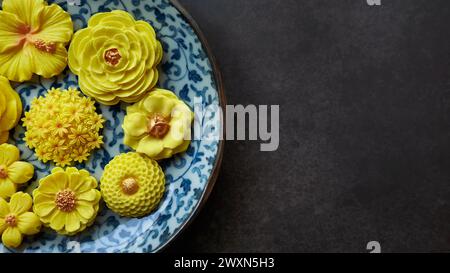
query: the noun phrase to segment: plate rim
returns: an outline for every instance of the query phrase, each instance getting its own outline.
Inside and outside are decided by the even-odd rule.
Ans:
[[[162,244],[156,249],[153,252],[157,253],[162,252],[176,240],[193,222],[205,205],[211,194],[217,180],[221,168],[223,157],[223,152],[225,144],[224,137],[226,134],[226,127],[223,125],[226,124],[226,107],[227,103],[224,86],[222,78],[222,74],[220,70],[216,59],[203,32],[198,24],[190,14],[178,0],[168,0],[180,13],[193,30],[199,39],[202,46],[206,53],[211,64],[212,74],[213,72],[219,99],[219,106],[222,110],[223,113],[222,118],[221,139],[219,140],[217,156],[210,176],[206,184],[207,185],[199,201],[191,214],[168,239],[167,241]]]

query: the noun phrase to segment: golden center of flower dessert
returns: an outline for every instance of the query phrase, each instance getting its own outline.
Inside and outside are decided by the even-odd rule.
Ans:
[[[6,166],[2,165],[0,167],[0,178],[4,179],[8,177],[8,175],[7,171]]]
[[[41,51],[52,54],[56,52],[56,43],[52,42],[46,42],[40,39],[38,39],[33,42],[33,43],[36,48]]]
[[[163,138],[169,131],[170,130],[169,119],[159,114],[155,114],[151,116],[150,116],[148,120],[148,133],[152,136],[156,138]]]
[[[74,210],[76,206],[76,197],[74,192],[68,189],[66,189],[57,193],[55,199],[56,207],[60,210],[64,212],[70,212]]]
[[[139,189],[139,186],[137,180],[134,178],[127,178],[122,181],[121,186],[122,192],[128,195],[132,195],[136,193]]]
[[[7,215],[4,220],[7,225],[11,227],[13,227],[17,226],[17,219],[15,215]]]
[[[104,55],[105,62],[109,65],[114,66],[118,65],[122,57],[118,49],[117,48],[114,48],[107,50]]]

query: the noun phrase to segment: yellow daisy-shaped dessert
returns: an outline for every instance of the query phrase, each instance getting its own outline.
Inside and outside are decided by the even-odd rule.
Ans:
[[[13,129],[17,124],[21,116],[22,112],[22,103],[20,98],[18,94],[12,88],[7,78],[0,76],[0,144],[7,142],[9,135],[9,130]]]
[[[16,191],[19,186],[29,181],[33,177],[34,173],[34,168],[32,164],[25,162],[20,161],[20,152],[18,148],[10,144],[1,144],[0,147],[0,197],[5,199],[11,197]]]
[[[2,198],[0,198],[0,233],[2,236],[2,243],[6,246],[16,248],[22,243],[23,235],[33,235],[39,232],[41,228],[41,223],[38,216],[29,210],[32,208],[32,198],[28,194],[21,192],[16,192],[11,198],[9,203]]]
[[[171,91],[160,89],[156,89],[151,92],[139,102],[127,108],[127,114],[124,119],[123,127],[125,134],[124,139],[124,143],[137,151],[155,160],[170,158],[172,155],[186,151],[190,143],[191,133],[191,125],[193,121],[194,115],[190,108]]]
[[[82,231],[88,226],[92,225],[99,210],[99,203],[101,195],[97,189],[97,181],[85,170],[80,170],[70,167],[65,170],[58,167],[53,169],[51,174],[39,181],[39,187],[33,191],[34,204],[33,209],[43,223],[59,233],[65,235],[73,235]]]
[[[78,76],[81,91],[85,94],[94,98],[99,102],[106,105],[113,105],[121,101],[132,103],[137,101],[155,86],[158,80],[158,73],[157,66],[160,62],[163,54],[161,44],[157,41],[155,32],[151,25],[144,21],[136,21],[129,13],[119,10],[110,12],[98,13],[89,18],[88,27],[76,32],[69,48],[69,66],[72,72]]]
[[[100,186],[103,198],[108,207],[115,212],[122,216],[129,217],[141,217],[146,215],[153,211],[159,203],[163,195],[165,188],[165,177],[163,171],[157,162],[137,153],[121,154],[117,156],[106,166],[102,177],[100,181]]]
[[[35,149],[37,157],[44,162],[53,161],[58,165],[63,167],[76,162],[80,163],[88,159],[91,152],[103,144],[103,138],[99,133],[104,121],[101,115],[96,113],[96,109],[93,101],[89,98],[83,96],[80,92],[75,89],[70,88],[65,91],[58,89],[52,89],[43,97],[36,98],[31,102],[31,106],[29,111],[25,113],[23,124],[26,129],[25,138],[26,143],[31,149]]]
[[[33,73],[48,78],[52,77],[61,73],[67,65],[67,51],[65,47],[70,40],[73,33],[73,25],[70,15],[59,6],[55,4],[49,5],[43,0],[3,0],[2,9],[0,13],[0,74],[12,81],[22,82],[32,78]]]

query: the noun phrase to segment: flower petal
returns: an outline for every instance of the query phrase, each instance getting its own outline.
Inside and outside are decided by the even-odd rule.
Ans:
[[[89,191],[87,191],[78,195],[77,196],[77,200],[90,201],[94,201],[96,199],[97,195],[97,191],[93,189]]]
[[[147,155],[147,156],[151,158],[157,156],[164,148],[163,141],[160,139],[155,138],[148,136],[146,136],[140,141],[138,146],[136,150],[138,153],[142,153]]]
[[[22,184],[27,182],[33,177],[34,173],[34,167],[32,164],[25,162],[20,161],[16,161],[8,167],[8,178],[14,183],[18,184]]]
[[[4,218],[5,217],[9,214],[10,214],[10,211],[9,206],[5,199],[1,198],[0,199],[0,218]]]
[[[124,131],[128,134],[134,137],[139,137],[143,135],[147,132],[147,127],[148,121],[146,116],[140,113],[133,113],[125,116],[123,126]]]
[[[46,41],[66,43],[69,42],[73,33],[73,25],[70,14],[66,12],[59,6],[55,4],[45,7],[41,14],[41,22],[40,31],[34,36],[37,38]]]
[[[21,214],[30,210],[32,205],[32,199],[30,195],[26,193],[20,192],[16,192],[18,193],[13,194],[10,200],[9,204],[11,212],[16,214],[17,215]]]
[[[80,216],[87,220],[91,220],[91,219],[94,215],[95,211],[93,207],[89,202],[81,201],[77,203],[76,211],[80,214]]]
[[[7,131],[1,132],[0,130],[0,144],[7,142],[9,137],[9,131]]]
[[[55,202],[44,202],[40,203],[35,203],[34,208],[34,212],[41,217],[45,217],[49,215],[56,207],[55,206]]]
[[[12,196],[16,191],[16,187],[14,183],[13,183],[8,179],[6,180],[0,181],[0,197],[3,198],[7,198]]]
[[[41,180],[39,184],[39,188],[38,188],[40,192],[48,194],[55,194],[61,190],[63,190],[67,188],[68,184],[68,179],[66,173],[62,172],[56,172],[42,179]]]
[[[56,210],[52,217],[50,221],[50,227],[56,231],[60,231],[64,227],[66,220],[66,214],[58,210]]]
[[[2,218],[0,218],[0,234],[4,232],[3,231],[8,227],[6,224],[4,219]]]
[[[19,246],[22,242],[22,235],[17,227],[10,227],[6,228],[2,235],[2,241],[5,246],[15,248]]]
[[[14,47],[19,45],[20,37],[17,31],[18,26],[25,24],[14,14],[0,11],[0,52],[3,52]]]
[[[143,103],[146,110],[150,113],[157,113],[167,117],[171,115],[172,110],[176,103],[176,100],[167,98],[166,96],[157,94],[156,94],[148,96]],[[151,94],[159,91],[153,91]]]
[[[31,212],[26,212],[24,213],[19,215],[18,218],[18,226],[19,230],[22,234],[31,235],[38,233],[40,231],[41,223],[38,216],[35,214]]]
[[[65,47],[62,43],[58,43],[56,47],[56,51],[53,53],[48,53],[37,49],[37,48],[30,44],[26,48],[28,53],[32,56],[33,72],[46,78],[50,78],[59,74],[64,70],[67,65],[67,51]]]
[[[14,162],[20,159],[20,153],[19,149],[15,146],[10,144],[4,144],[0,145],[0,165],[4,165],[8,166],[12,164]]]
[[[45,6],[43,0],[4,0],[2,5],[3,11],[11,13],[16,15],[23,20],[25,24],[32,27],[32,30],[38,30],[40,25],[39,22],[40,15],[43,10]]]
[[[66,231],[70,233],[73,232],[77,231],[80,227],[80,220],[78,216],[77,212],[66,213],[65,226]]]
[[[33,65],[32,60],[28,52],[19,48],[20,49],[9,50],[5,52],[0,52],[0,63],[2,64],[0,67],[0,75],[2,75],[13,81],[20,82],[26,81],[31,79],[33,74]],[[31,47],[30,45],[26,47]]]

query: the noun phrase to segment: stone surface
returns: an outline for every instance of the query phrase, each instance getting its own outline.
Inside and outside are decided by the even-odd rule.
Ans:
[[[206,36],[222,70],[229,104],[280,104],[280,149],[274,153],[261,153],[258,142],[227,141],[225,149],[223,167],[211,197],[195,221],[166,251],[171,252],[366,252],[366,244],[373,240],[379,241],[384,252],[450,251],[450,3],[445,0],[410,0],[382,1],[381,7],[369,7],[364,0],[202,0],[180,0],[200,25]]]

